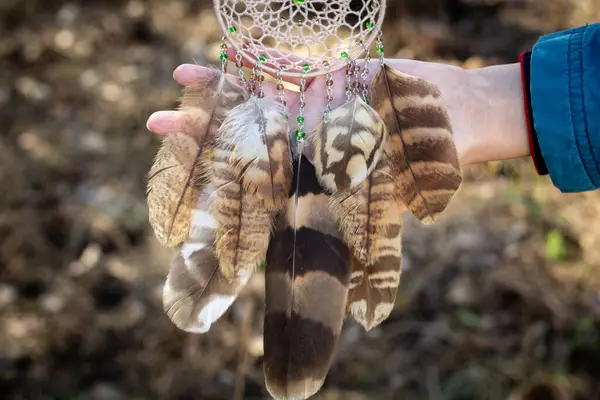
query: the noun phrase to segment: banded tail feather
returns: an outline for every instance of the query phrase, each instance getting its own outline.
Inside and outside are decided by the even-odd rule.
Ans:
[[[390,173],[391,168],[384,155],[372,174],[360,185],[356,188],[333,195],[329,205],[332,213],[339,223],[343,233],[345,242],[350,246],[354,253],[347,312],[368,331],[388,317],[394,306],[400,278],[401,260],[401,250],[402,214],[396,204],[394,180]]]
[[[328,196],[317,180],[315,168],[303,155],[294,163],[294,186],[285,210],[278,217],[267,255],[266,264],[266,310],[264,326],[264,370],[267,389],[275,399],[305,399],[313,395],[321,388],[330,367],[345,315],[351,268],[349,250],[342,240],[340,232],[328,209]]]
[[[216,151],[210,162],[210,182],[208,186],[213,190],[208,211],[211,217],[215,222],[215,235],[214,239],[218,261],[220,266],[220,273],[228,279],[232,279],[241,271],[250,268],[254,271],[265,259],[269,243],[273,220],[273,213],[266,210],[254,196],[246,194],[244,190],[244,176],[240,178],[229,162],[229,158],[220,156]]]
[[[385,149],[392,168],[391,172],[398,188],[398,196],[413,214],[424,223],[433,223],[446,208],[462,181],[462,175],[455,146],[452,137],[452,129],[448,113],[442,102],[441,93],[437,87],[427,81],[401,73],[385,65],[378,71],[371,84],[371,103],[384,120],[389,134]]]
[[[231,112],[218,131],[215,150],[219,157],[228,158],[231,167],[240,179],[243,175],[244,192],[246,196],[251,196],[263,207],[270,211],[278,211],[283,208],[287,200],[292,178],[292,166],[288,123],[284,117],[285,109],[280,103],[263,98],[252,97],[250,100],[238,106]]]
[[[198,200],[205,171],[201,167],[201,159],[212,143],[215,133],[229,111],[246,100],[247,95],[243,88],[226,78],[226,75],[217,70],[213,70],[209,73],[204,74],[192,85],[185,89],[181,102],[180,109],[186,111],[188,118],[183,132],[174,132],[166,137],[158,151],[149,173],[146,193],[149,210],[149,221],[158,240],[165,246],[174,247],[186,241],[189,230],[192,212]]]
[[[190,234],[173,260],[163,291],[163,306],[166,313],[171,320],[178,328],[191,333],[204,333],[208,332],[212,324],[222,316],[235,300],[255,270],[251,267],[239,270],[236,276],[231,279],[225,277],[219,267],[214,244],[214,238],[217,222],[208,212],[208,204],[212,193],[206,190],[201,193],[197,206],[192,213]]]
[[[393,202],[386,210],[382,219],[380,238],[376,253],[378,257],[373,257],[367,262],[360,261],[355,255],[353,259],[353,268],[351,277],[347,312],[368,331],[387,319],[394,307],[401,276],[401,258],[402,240],[401,236],[402,218],[399,208]]]
[[[391,174],[391,167],[387,160],[384,156],[379,162],[376,169],[370,174],[368,178],[357,187],[337,193],[331,196],[329,206],[332,214],[340,226],[345,241],[354,252],[356,258],[363,263],[371,264],[388,252],[390,248],[395,248],[396,240],[400,238],[401,224],[401,215],[396,204],[395,192],[396,188],[394,178]]]
[[[311,139],[311,156],[320,184],[333,193],[352,188],[363,182],[376,166],[383,152],[383,146],[387,137],[387,131],[383,120],[373,109],[360,98],[357,97],[332,111],[326,119],[320,123]]]

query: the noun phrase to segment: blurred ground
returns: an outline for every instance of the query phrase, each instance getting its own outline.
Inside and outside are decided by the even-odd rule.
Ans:
[[[244,384],[246,399],[266,399],[260,362],[263,289],[258,275],[232,311],[205,336],[191,336],[178,331],[163,313],[159,295],[171,256],[156,244],[148,225],[144,196],[145,176],[160,141],[145,130],[145,120],[152,111],[174,108],[180,90],[171,78],[173,69],[182,62],[216,62],[219,33],[208,2],[187,0],[75,1],[3,0],[0,4],[0,399],[234,399],[234,386]],[[536,177],[530,162],[519,160],[467,168],[467,180],[442,223],[425,229],[409,219],[405,233],[404,280],[396,311],[386,323],[366,335],[353,321],[346,324],[334,365],[318,399],[453,399],[600,399],[600,192],[561,196],[545,178]],[[401,57],[442,61],[472,68],[515,60],[519,53],[532,45],[541,34],[600,20],[598,0],[421,0],[389,1],[385,46]],[[242,348],[247,348],[246,365],[239,354]]]

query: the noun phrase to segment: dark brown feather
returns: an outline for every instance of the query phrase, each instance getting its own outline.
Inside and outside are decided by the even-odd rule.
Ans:
[[[328,196],[317,181],[314,167],[302,156],[300,162],[294,162],[294,176],[296,184],[285,211],[280,214],[267,254],[266,269],[266,311],[264,329],[264,369],[267,388],[274,399],[306,399],[318,391],[322,385],[329,369],[344,319],[351,268],[349,250],[341,239],[341,234],[328,209]]]

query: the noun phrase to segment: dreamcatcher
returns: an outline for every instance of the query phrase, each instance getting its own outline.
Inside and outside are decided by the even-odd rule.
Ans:
[[[185,91],[181,105],[190,117],[190,130],[170,134],[161,145],[149,175],[148,198],[151,225],[162,244],[179,248],[166,281],[163,299],[166,313],[181,330],[202,334],[225,313],[260,264],[266,267],[266,314],[264,324],[264,369],[267,389],[276,399],[305,399],[317,392],[325,380],[344,318],[349,314],[368,330],[384,321],[392,311],[400,279],[402,211],[405,205],[420,221],[431,223],[443,212],[462,180],[447,111],[442,104],[439,90],[429,82],[397,72],[385,63],[381,29],[386,0],[317,0],[259,1],[215,0],[215,10],[224,32],[220,68]],[[324,116],[314,131],[305,132],[306,79],[321,75],[326,79]],[[284,78],[299,77],[300,102],[298,115],[291,115],[284,100]],[[277,79],[278,98],[268,100],[262,91],[266,72]],[[346,102],[339,107],[332,108],[333,85],[345,85]],[[233,48],[239,80],[227,74],[229,48]],[[333,71],[345,68],[344,82],[333,82]],[[369,84],[369,69],[379,68]],[[254,67],[242,69],[244,57]]]

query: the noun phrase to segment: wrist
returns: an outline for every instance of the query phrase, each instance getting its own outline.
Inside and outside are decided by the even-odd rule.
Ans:
[[[465,158],[466,164],[503,160],[530,156],[530,147],[523,93],[522,77],[520,64],[516,64],[503,65],[471,70],[467,70],[468,80],[469,105],[465,108],[469,110],[472,127],[472,134]]]

